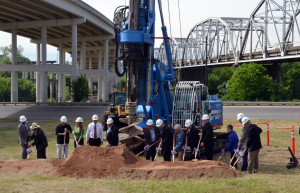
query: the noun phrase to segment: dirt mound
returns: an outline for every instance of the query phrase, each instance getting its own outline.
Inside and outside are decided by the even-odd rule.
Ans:
[[[70,157],[66,159],[64,163],[57,165],[60,169],[58,171],[59,175],[79,178],[84,177],[90,177],[99,178],[114,175],[119,172],[120,168],[122,168],[135,164],[140,161],[138,157],[131,152],[124,146],[113,147],[107,148],[103,148],[88,146],[80,146],[74,150]]]
[[[152,180],[163,179],[174,180],[178,179],[199,178],[203,177],[206,178],[212,178],[210,177],[219,178],[236,177],[240,176],[240,173],[233,169],[225,163],[214,161],[201,160],[194,162],[190,161],[186,162],[151,162],[145,166],[128,169],[124,174],[125,177],[133,179],[148,179]]]
[[[177,179],[198,178],[203,177],[207,178],[214,177],[218,178],[229,177],[237,177],[241,174],[225,163],[214,161],[209,161],[203,160],[194,162],[190,161],[182,162],[153,162],[140,159],[135,155],[124,145],[121,146],[105,148],[86,146],[81,146],[75,149],[71,155],[66,159],[42,160],[31,159],[29,160],[9,160],[0,162],[0,172],[13,172],[25,174],[32,173],[39,173],[47,175],[52,175],[65,176],[77,178],[83,178],[90,177],[94,178],[113,177],[117,176],[121,178],[125,177],[131,179],[148,179],[152,180],[159,179],[164,179],[173,180]]]

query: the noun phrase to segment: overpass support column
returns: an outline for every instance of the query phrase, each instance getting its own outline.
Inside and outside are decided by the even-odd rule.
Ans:
[[[77,54],[77,25],[72,25],[72,64],[73,68],[72,81],[77,80],[78,73],[78,69]],[[71,101],[73,101],[72,92],[74,91],[71,91]]]
[[[65,89],[64,80],[64,74],[57,74],[58,78],[58,102],[64,102],[65,98],[64,100],[64,95],[63,93]],[[59,43],[59,65],[64,65],[64,58],[63,43]]]
[[[86,42],[84,41],[82,41],[81,49],[80,62],[80,69],[86,69]]]
[[[11,102],[18,102],[18,72],[14,71],[15,72],[11,72]],[[11,65],[16,66],[17,64],[17,32],[14,28],[12,31],[12,61]]]
[[[36,86],[36,102],[41,102],[40,97],[40,93],[41,81],[40,72],[35,72],[36,76],[35,74]],[[40,65],[40,45],[38,42],[37,47],[37,58],[36,65]]]
[[[103,82],[102,87],[102,95],[103,101],[107,101],[108,99],[110,90],[109,85],[109,72],[108,67],[109,57],[108,40],[105,40],[104,58],[104,65],[103,72],[104,74],[102,84]]]
[[[90,75],[88,80],[89,88],[91,96],[92,98],[92,78]],[[91,55],[89,58],[89,70],[92,70],[92,59],[93,59]]]
[[[48,76],[47,72],[41,72],[41,79],[40,96],[41,102],[47,102],[48,98]],[[42,47],[41,51],[42,59],[41,63],[42,65],[46,65],[47,61],[47,29],[46,27],[42,27],[41,30],[41,37]]]
[[[101,98],[104,102],[105,101],[103,97],[103,77],[102,75],[99,75],[98,80],[98,87],[97,98],[99,102],[100,100]],[[102,63],[103,59],[102,57],[103,53],[102,55],[102,50],[99,50],[98,57],[98,66],[99,74],[101,74],[101,71],[103,74],[103,61]],[[102,92],[102,96],[101,94]]]

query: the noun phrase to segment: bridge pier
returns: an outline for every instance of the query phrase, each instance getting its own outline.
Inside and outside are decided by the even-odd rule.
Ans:
[[[267,74],[271,76],[271,77],[279,83],[280,83],[281,65],[280,67],[280,64],[277,62],[273,62],[273,65],[264,65],[264,68],[265,66],[267,70]]]

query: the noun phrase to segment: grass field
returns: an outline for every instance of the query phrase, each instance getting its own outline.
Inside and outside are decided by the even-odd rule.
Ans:
[[[300,192],[300,169],[286,169],[289,155],[286,147],[291,146],[291,135],[290,130],[285,130],[275,129],[270,127],[270,146],[266,147],[266,125],[261,125],[263,132],[261,136],[263,147],[260,153],[260,160],[259,173],[250,175],[246,174],[239,178],[217,179],[191,179],[172,181],[162,180],[152,181],[123,179],[119,177],[115,178],[95,179],[80,179],[61,177],[45,176],[38,174],[23,175],[12,173],[0,173],[0,192],[190,192],[285,192]],[[21,153],[21,148],[17,143],[17,127],[0,128],[0,160],[15,159],[20,159]],[[56,158],[56,143],[55,128],[59,121],[50,121],[48,122],[39,123],[41,127],[45,132],[48,139],[49,145],[47,149],[47,158]],[[259,123],[268,121],[273,125],[280,127],[289,127],[296,124],[296,156],[300,154],[297,148],[300,147],[298,128],[300,124],[300,120],[290,119],[283,120],[275,119],[268,120],[254,119],[252,123]],[[224,125],[230,124],[235,125],[239,125],[235,119],[225,119]],[[36,152],[34,148],[31,158],[36,158]],[[229,155],[221,160],[229,162]],[[73,142],[69,149],[69,155],[73,149]],[[89,121],[84,120],[84,127],[85,129]],[[241,128],[235,128],[239,135]],[[213,156],[216,160],[219,155]],[[74,124],[74,119],[69,121]]]

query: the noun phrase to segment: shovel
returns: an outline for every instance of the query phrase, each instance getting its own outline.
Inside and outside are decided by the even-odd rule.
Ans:
[[[199,149],[201,140],[202,140],[202,136],[200,132],[199,131],[200,138],[199,139],[198,146],[197,147],[198,151],[195,152],[195,159],[191,160],[194,161],[198,161],[197,156],[199,150],[199,156],[200,156],[200,149]]]
[[[27,151],[27,159],[31,158],[30,157],[31,152],[32,154],[32,150],[28,148],[26,151]]]
[[[239,156],[233,166],[231,166],[233,170],[234,168],[235,170],[235,165],[239,162],[242,157],[243,156]],[[246,150],[245,148],[242,152],[242,154],[244,154]]]
[[[173,140],[173,153],[175,151],[175,139],[177,135],[178,134],[174,135]],[[175,159],[175,153],[172,154],[172,160],[174,163]]]
[[[217,161],[221,161],[220,160],[223,156],[225,153],[223,151],[222,153],[218,159]]]
[[[149,146],[149,149],[153,146],[159,142],[159,140]],[[138,156],[147,150],[145,150],[144,148],[144,150],[137,154],[137,156]]]
[[[154,160],[155,162],[158,155],[159,150],[158,150],[161,146],[162,139],[160,139],[160,144],[159,142],[158,148],[156,152],[156,154]]]
[[[64,136],[64,142],[63,146],[62,159],[64,156],[65,150],[66,142],[65,144],[66,140],[66,133]]]
[[[232,162],[235,156],[238,151],[235,151],[235,152],[229,163],[231,165]]]
[[[185,157],[187,145],[188,139],[188,134],[186,135],[186,139],[185,146],[183,156],[183,161],[185,161]]]

